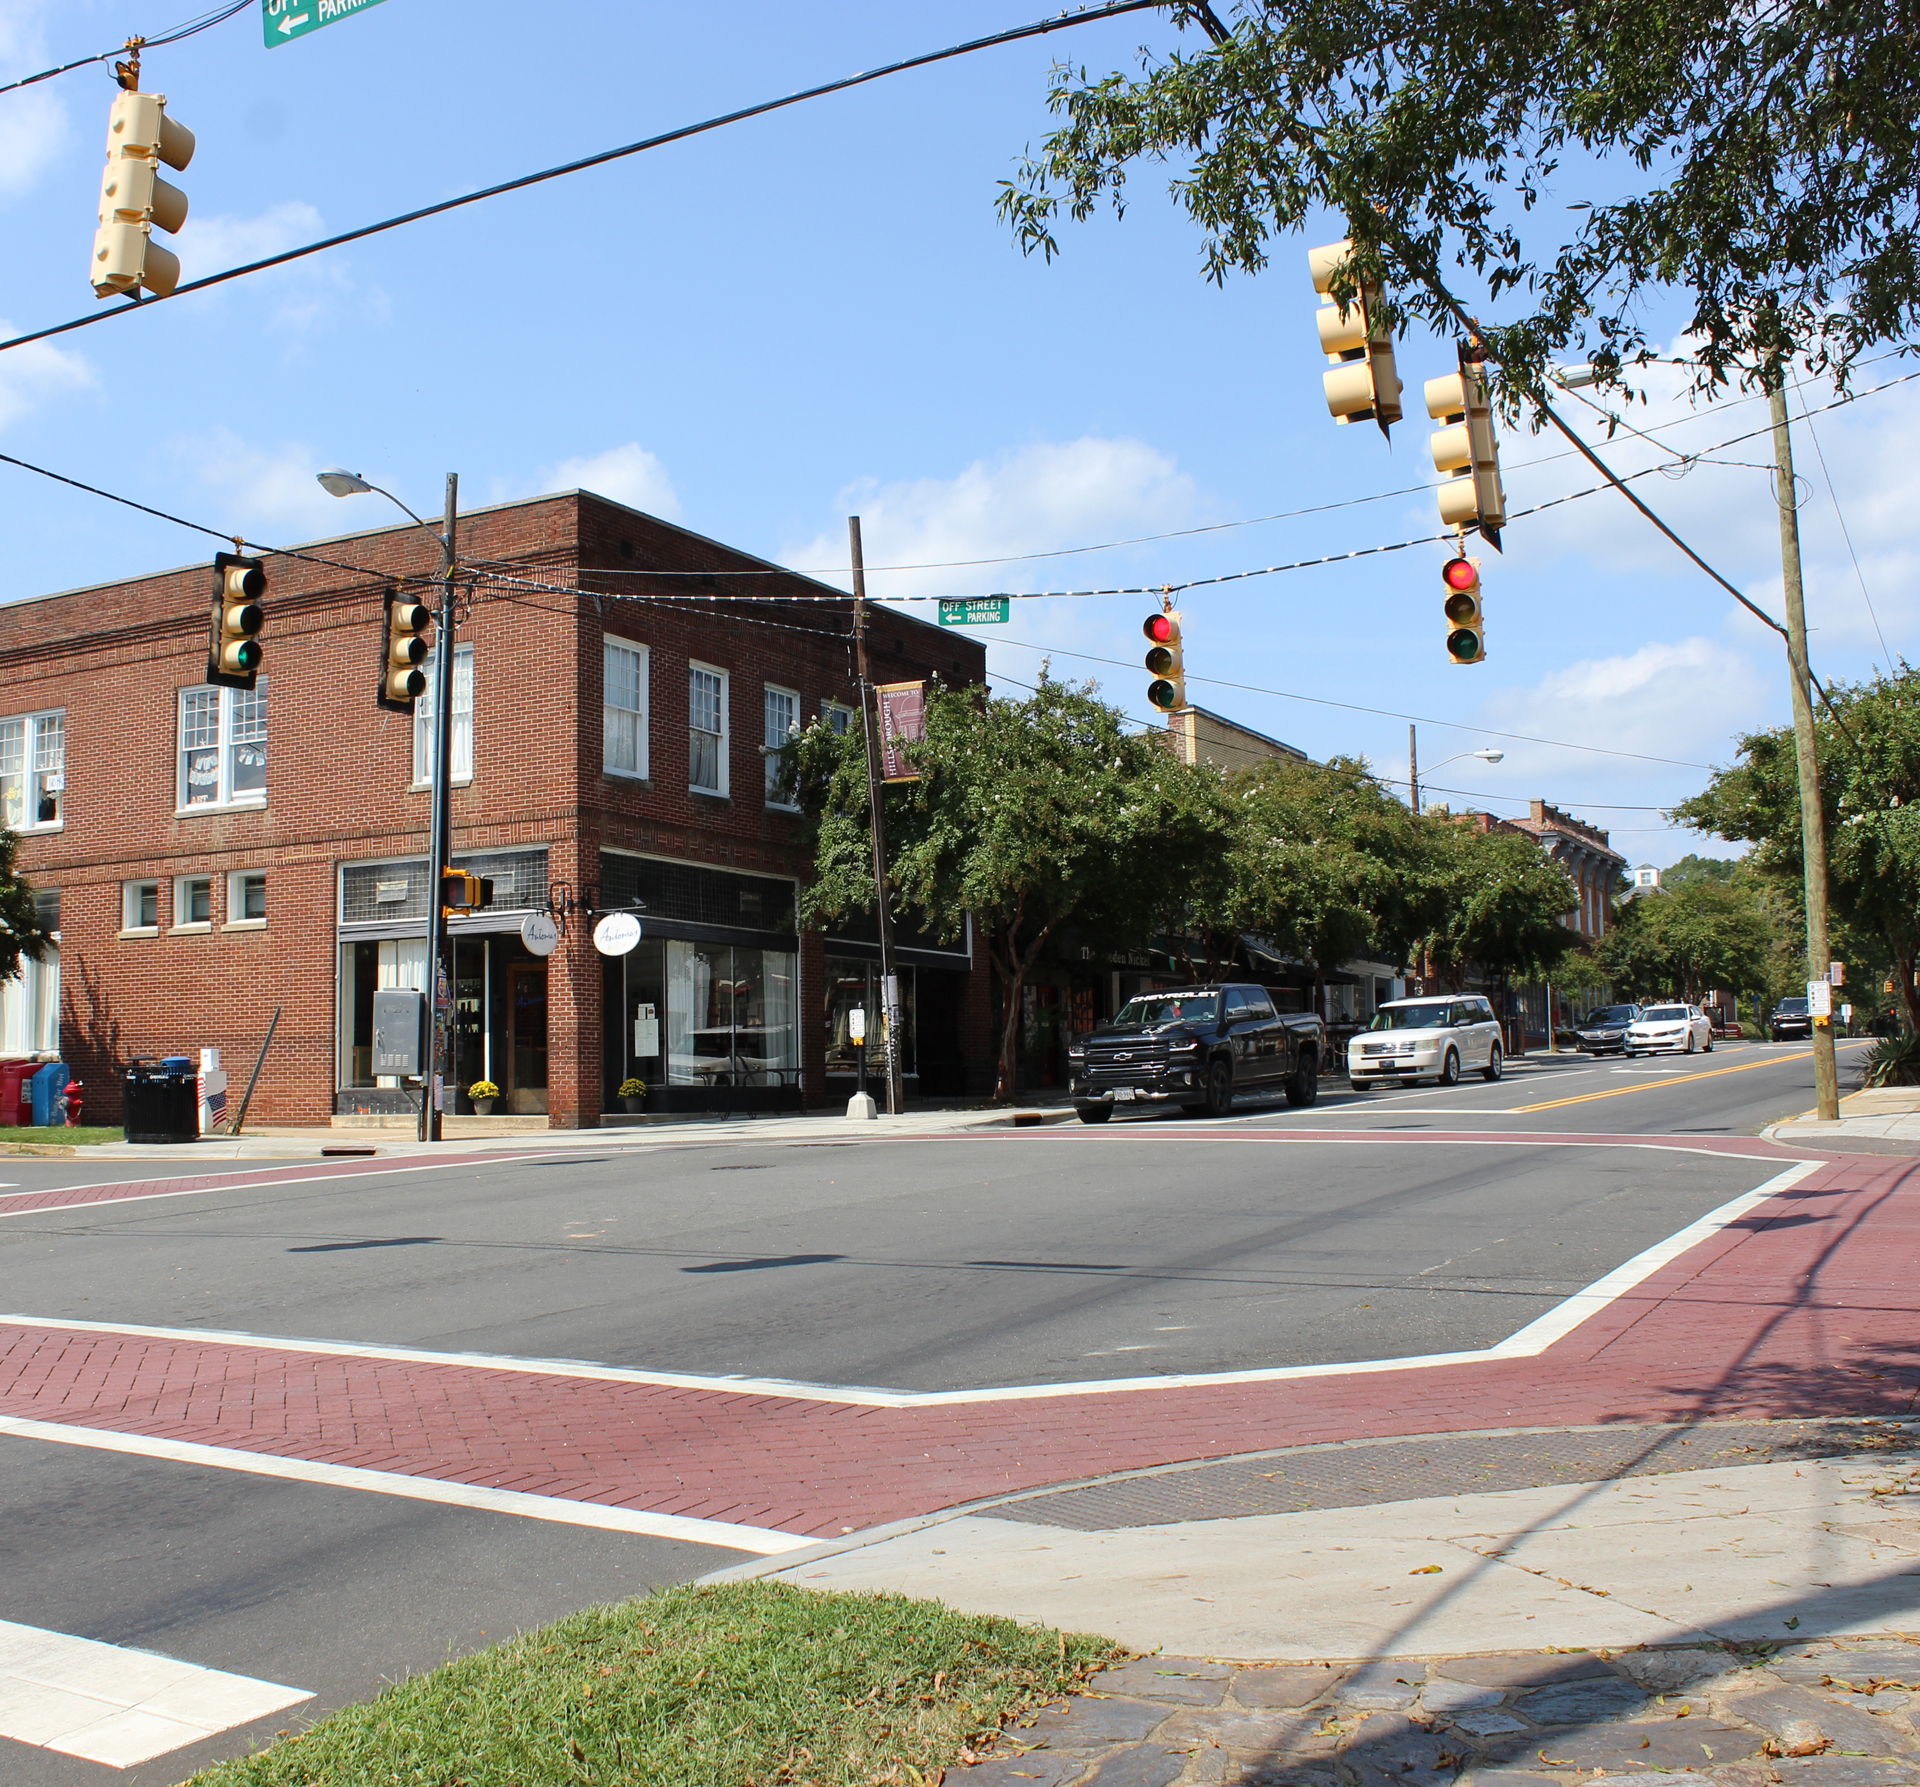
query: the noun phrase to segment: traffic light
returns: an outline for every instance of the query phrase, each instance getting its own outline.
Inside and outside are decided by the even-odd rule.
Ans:
[[[432,623],[432,613],[427,607],[391,589],[384,597],[384,654],[378,703],[381,707],[410,713],[427,685],[427,675],[422,666],[430,651],[424,633]]]
[[[1401,382],[1397,374],[1391,339],[1377,315],[1378,289],[1363,286],[1344,309],[1331,296],[1332,281],[1351,257],[1350,239],[1310,249],[1308,257],[1315,290],[1329,300],[1318,311],[1318,329],[1322,348],[1333,367],[1322,376],[1329,411],[1340,424],[1374,419],[1385,436],[1391,423],[1401,420]]]
[[[493,879],[446,867],[441,874],[441,905],[447,914],[481,910],[492,906],[494,894]]]
[[[1445,425],[1430,440],[1433,462],[1439,471],[1456,474],[1437,492],[1442,523],[1455,528],[1475,527],[1495,550],[1500,550],[1499,534],[1506,521],[1504,491],[1499,468],[1497,438],[1480,362],[1468,357],[1474,350],[1462,343],[1457,372],[1426,381],[1425,396],[1429,415]]]
[[[1456,555],[1447,561],[1442,572],[1445,587],[1444,612],[1447,623],[1446,647],[1451,661],[1456,664],[1476,664],[1485,660],[1484,613],[1478,560]]]
[[[157,176],[160,163],[181,171],[189,165],[196,145],[192,131],[165,114],[165,96],[126,90],[112,105],[90,280],[98,297],[134,293],[142,287],[160,298],[173,294],[182,273],[177,256],[150,239],[153,227],[176,233],[184,224],[188,210],[187,195]]]
[[[1184,687],[1184,671],[1179,610],[1170,610],[1150,616],[1143,624],[1142,633],[1152,644],[1144,659],[1145,665],[1154,678],[1146,694],[1150,704],[1163,711],[1171,711],[1187,705]]]
[[[209,652],[205,683],[248,690],[255,688],[265,655],[258,635],[266,619],[262,601],[268,589],[261,559],[224,553],[216,554],[210,620]]]

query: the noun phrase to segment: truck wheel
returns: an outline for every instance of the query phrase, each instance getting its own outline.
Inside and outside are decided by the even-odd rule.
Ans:
[[[1205,1114],[1212,1117],[1224,1117],[1230,1114],[1234,1096],[1231,1066],[1225,1059],[1216,1059],[1209,1067],[1206,1085],[1206,1097],[1202,1108]]]
[[[1460,1066],[1457,1052],[1450,1047],[1446,1052],[1441,1071],[1437,1079],[1437,1084],[1448,1087],[1458,1085],[1460,1078]]]
[[[1373,1085],[1373,1081],[1361,1079],[1350,1079],[1350,1089],[1357,1092],[1371,1091]]]
[[[1091,1124],[1103,1123],[1109,1120],[1112,1114],[1112,1105],[1105,1103],[1096,1104],[1079,1104],[1075,1106],[1076,1114],[1081,1122]]]
[[[1315,1103],[1318,1089],[1318,1057],[1311,1051],[1303,1051],[1296,1071],[1285,1083],[1286,1104],[1293,1107],[1305,1107]]]
[[[1496,1082],[1501,1079],[1503,1071],[1503,1052],[1497,1041],[1492,1046],[1487,1066],[1482,1070],[1484,1079],[1490,1082]]]

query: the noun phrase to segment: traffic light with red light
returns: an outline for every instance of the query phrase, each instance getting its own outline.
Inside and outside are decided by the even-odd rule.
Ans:
[[[1483,603],[1478,560],[1456,555],[1447,561],[1442,572],[1445,589],[1444,613],[1447,624],[1446,646],[1451,663],[1466,665],[1484,662],[1485,655]]]
[[[266,621],[263,600],[268,589],[262,560],[223,552],[216,555],[210,618],[209,651],[205,683],[250,690],[255,687],[265,657],[258,635]]]
[[[1332,366],[1322,377],[1328,408],[1338,423],[1374,420],[1384,434],[1402,417],[1401,384],[1395,364],[1392,340],[1378,315],[1379,289],[1362,285],[1344,307],[1332,297],[1332,283],[1351,257],[1352,241],[1346,239],[1309,250],[1309,265],[1315,290],[1326,298],[1317,318],[1321,347]]]
[[[384,598],[384,656],[378,705],[396,711],[413,712],[417,701],[426,689],[427,675],[422,667],[430,649],[424,635],[433,618],[429,608],[391,589]]]
[[[1169,610],[1150,616],[1143,624],[1142,633],[1152,643],[1143,661],[1154,679],[1147,692],[1149,703],[1157,709],[1169,712],[1187,706],[1184,684],[1184,669],[1179,610]]]

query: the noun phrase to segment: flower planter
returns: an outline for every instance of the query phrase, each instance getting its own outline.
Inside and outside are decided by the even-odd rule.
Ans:
[[[620,1101],[625,1112],[635,1114],[642,1112],[645,1106],[645,1096],[625,1096]]]
[[[471,1100],[474,1114],[484,1117],[491,1114],[496,1100],[491,1097]]]

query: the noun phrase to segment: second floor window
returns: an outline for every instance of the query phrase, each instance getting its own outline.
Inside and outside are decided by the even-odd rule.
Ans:
[[[251,691],[220,687],[195,687],[180,691],[177,806],[181,809],[266,803],[267,794],[267,688],[264,682]]]
[[[473,647],[456,645],[453,663],[452,739],[450,770],[453,781],[470,781],[473,774],[473,702],[474,698]],[[437,729],[435,725],[435,698],[437,690],[437,654],[426,659],[427,688],[415,703],[413,782],[417,787],[431,782]]]
[[[723,671],[694,663],[689,670],[690,788],[719,796],[728,793],[726,775],[727,674]]]
[[[0,828],[18,831],[61,824],[64,792],[64,712],[14,716],[0,721]]]
[[[764,744],[766,751],[766,797],[768,804],[790,808],[796,804],[791,768],[778,753],[798,734],[799,696],[794,692],[767,685],[764,691]]]
[[[603,643],[603,768],[610,773],[640,777],[648,776],[646,696],[647,686],[647,649],[607,638]]]

